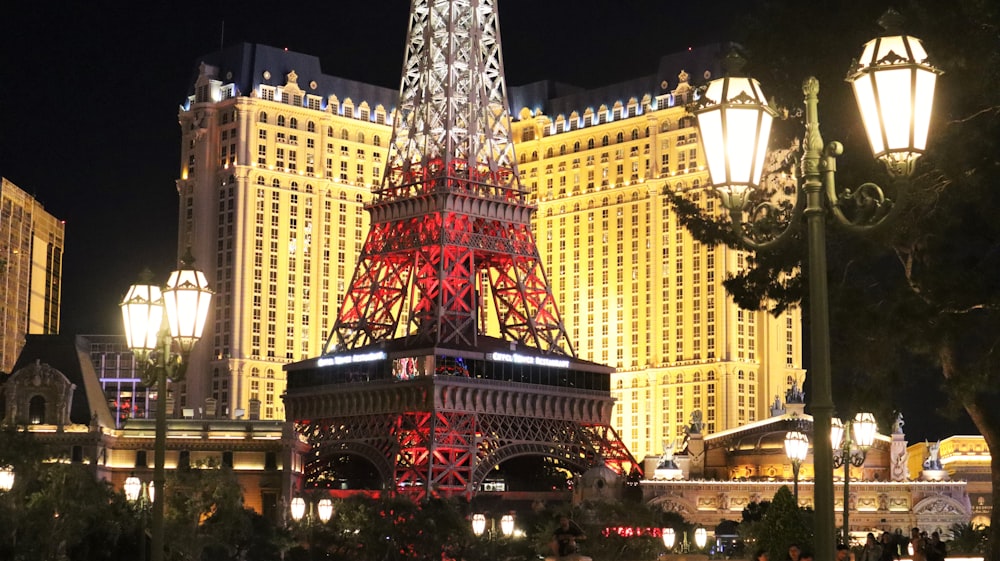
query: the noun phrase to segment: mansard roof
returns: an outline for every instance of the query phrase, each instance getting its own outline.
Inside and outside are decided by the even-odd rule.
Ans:
[[[340,101],[350,97],[356,105],[366,100],[372,108],[380,104],[389,112],[396,106],[399,94],[396,90],[330,75],[324,73],[318,57],[260,44],[238,43],[216,52],[198,58],[192,66],[192,76],[189,82],[188,95],[193,95],[201,64],[205,63],[218,69],[215,78],[225,84],[234,83],[240,95],[248,95],[260,85],[284,86],[289,73],[293,71],[297,74],[299,87],[306,93],[326,98],[334,94]]]
[[[678,75],[683,71],[688,73],[692,84],[701,84],[721,75],[721,63],[723,56],[730,47],[731,43],[718,43],[694,48],[660,57],[658,67],[653,73],[613,84],[587,89],[551,81],[542,81],[510,88],[508,95],[513,115],[517,115],[522,108],[526,107],[533,111],[539,110],[547,116],[568,115],[575,111],[582,115],[587,108],[596,109],[602,105],[610,107],[619,101],[624,105],[632,98],[640,100],[646,95],[653,97],[671,93],[678,85]]]

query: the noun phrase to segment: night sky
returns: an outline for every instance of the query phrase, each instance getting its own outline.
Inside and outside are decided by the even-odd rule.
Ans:
[[[325,73],[398,89],[410,3],[403,0],[284,2],[235,1],[173,2],[7,2],[0,13],[5,27],[0,35],[0,65],[4,82],[0,92],[0,174],[37,198],[51,214],[66,221],[66,247],[63,282],[62,333],[120,333],[118,300],[143,267],[150,267],[160,279],[176,266],[176,180],[179,166],[178,109],[202,55],[237,42],[256,42],[319,56]],[[580,86],[598,86],[654,72],[660,55],[731,38],[739,6],[752,6],[753,2],[674,2],[647,0],[499,0],[505,69],[509,86],[551,78]]]

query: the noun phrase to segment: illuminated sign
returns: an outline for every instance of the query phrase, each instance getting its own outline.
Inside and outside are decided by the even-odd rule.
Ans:
[[[383,351],[347,355],[337,355],[330,357],[321,358],[317,360],[317,366],[320,367],[368,362],[383,360],[387,358],[387,354]]]
[[[569,368],[570,364],[569,360],[540,357],[510,353],[493,352],[488,354],[488,358],[497,362],[506,362],[520,364],[530,364],[558,368]]]

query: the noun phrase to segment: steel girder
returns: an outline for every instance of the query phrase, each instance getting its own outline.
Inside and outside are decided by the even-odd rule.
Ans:
[[[484,288],[489,288],[503,337],[547,353],[576,356],[549,286],[529,223],[535,208],[527,202],[516,168],[500,46],[497,10],[493,0],[413,0],[400,95],[385,177],[368,208],[373,222],[325,352],[358,348],[403,336],[423,343],[475,346],[482,327],[478,319]],[[484,278],[490,287],[479,287]]]
[[[606,466],[623,475],[637,464],[614,430],[607,424],[582,424],[575,421],[456,411],[436,411],[327,418],[299,425],[299,429],[310,441],[312,449],[305,466],[306,485],[321,484],[334,458],[347,454],[362,457],[374,466],[383,479],[384,488],[416,497],[473,496],[492,469],[505,461],[520,456],[542,456],[555,459],[568,470],[580,474],[593,467]]]

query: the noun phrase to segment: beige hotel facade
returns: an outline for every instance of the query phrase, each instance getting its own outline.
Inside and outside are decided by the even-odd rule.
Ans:
[[[550,281],[578,357],[616,367],[611,390],[617,402],[612,424],[637,458],[661,453],[664,443],[679,438],[693,410],[703,411],[707,434],[767,418],[770,404],[794,382],[801,384],[801,316],[796,308],[777,316],[739,309],[725,293],[721,282],[744,266],[745,252],[696,243],[673,214],[663,190],[681,191],[711,213],[721,212],[708,181],[694,123],[683,105],[692,99],[691,83],[716,72],[718,45],[664,57],[649,75],[591,91],[546,81],[508,89],[515,119],[511,126],[522,182],[538,207],[533,229]],[[210,397],[220,417],[256,414],[260,419],[283,419],[284,364],[322,354],[370,223],[363,207],[384,175],[397,91],[324,74],[316,57],[260,45],[240,44],[203,58],[180,110],[179,249],[190,248],[218,294],[204,340],[196,346],[187,380],[177,388],[176,407],[200,407]]]

